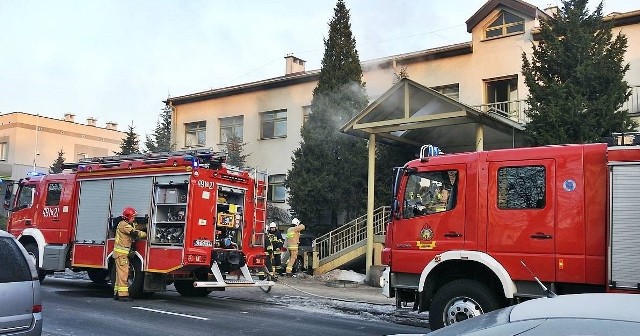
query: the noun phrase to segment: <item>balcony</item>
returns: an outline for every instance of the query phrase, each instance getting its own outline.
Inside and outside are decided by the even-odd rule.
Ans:
[[[526,124],[530,119],[525,115],[524,111],[528,106],[525,100],[517,100],[513,101],[508,101],[472,106],[475,108],[485,113],[492,114],[496,114],[522,124]],[[631,94],[628,100],[622,105],[622,109],[627,109],[630,115],[635,118],[640,118],[640,85],[631,86]]]

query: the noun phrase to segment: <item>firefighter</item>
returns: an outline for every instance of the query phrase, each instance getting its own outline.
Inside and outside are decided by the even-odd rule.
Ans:
[[[123,219],[117,226],[115,237],[115,243],[113,253],[115,259],[116,275],[116,279],[114,287],[114,300],[131,301],[128,291],[129,259],[129,255],[132,244],[136,238],[146,238],[146,233],[135,228],[136,224],[134,222],[137,212],[133,207],[125,207],[122,214]]]
[[[301,224],[300,219],[294,218],[292,222],[292,226],[288,229],[286,234],[287,244],[287,248],[289,251],[289,258],[287,262],[286,271],[285,275],[290,277],[293,276],[292,271],[298,255],[298,248],[300,237],[301,231],[305,229],[305,225]]]
[[[281,267],[281,253],[284,246],[284,240],[275,222],[271,222],[268,227],[266,248],[267,256],[266,265],[268,270],[274,278],[277,278],[276,267]]]

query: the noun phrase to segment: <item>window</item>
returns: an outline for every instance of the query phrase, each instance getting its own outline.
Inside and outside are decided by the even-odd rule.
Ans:
[[[456,204],[457,184],[458,172],[454,170],[446,170],[444,171],[421,172],[412,174],[408,177],[404,195],[403,217],[408,218],[447,211],[454,209]]]
[[[489,106],[489,111],[505,115],[506,116],[517,115],[519,106],[518,103],[518,81],[517,76],[493,80],[489,80],[485,81],[487,96],[487,103]]]
[[[457,83],[455,84],[446,85],[442,86],[432,87],[432,89],[440,93],[441,94],[446,96],[457,101],[459,101],[459,84]]]
[[[286,137],[287,119],[287,110],[279,110],[277,111],[265,112],[261,114],[261,133],[260,138],[265,139],[281,137]]]
[[[16,208],[20,208],[19,209],[31,207],[33,203],[34,196],[35,192],[35,186],[33,185],[25,185],[20,188],[20,189],[16,206]]]
[[[268,196],[268,200],[274,202],[285,202],[286,198],[286,189],[284,183],[286,175],[282,174],[276,175],[269,175],[269,185],[268,187],[269,191]]]
[[[307,122],[309,117],[312,112],[311,107],[311,105],[307,105],[302,107],[303,115],[303,126]]]
[[[48,186],[46,199],[45,204],[45,206],[55,206],[59,205],[60,200],[62,191],[62,184],[60,183],[49,183]]]
[[[25,281],[31,281],[32,277],[29,265],[24,255],[17,245],[17,243],[11,237],[0,237],[0,266],[0,283],[20,282]]]
[[[185,123],[185,147],[198,147],[206,145],[206,121],[199,121],[201,122]]]
[[[243,138],[243,116],[238,116],[234,117],[230,117],[218,119],[220,120],[220,143],[227,143],[229,138],[232,134],[236,136],[241,142]]]
[[[507,167],[498,169],[498,191],[497,200],[498,208],[503,209],[541,209],[545,207],[546,198],[545,195],[545,168],[541,166],[524,166],[522,167]]]
[[[0,161],[4,161],[8,160],[8,144],[7,142],[3,142],[1,143],[0,144]]]
[[[524,32],[524,19],[511,13],[504,11],[502,11],[499,15],[485,30],[485,38],[489,39],[518,33]]]

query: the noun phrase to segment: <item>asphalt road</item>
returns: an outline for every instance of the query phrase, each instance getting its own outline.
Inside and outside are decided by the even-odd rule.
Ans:
[[[321,303],[302,300],[298,302],[290,298],[284,303],[278,303],[277,296],[264,299],[268,295],[256,288],[244,288],[240,290],[255,293],[239,297],[225,296],[224,292],[214,292],[211,296],[203,298],[184,298],[174,291],[154,294],[150,299],[121,302],[111,300],[111,290],[107,287],[94,284],[86,280],[55,278],[47,277],[42,285],[44,326],[42,335],[80,335],[84,336],[121,335],[151,336],[168,335],[258,335],[262,336],[275,335],[279,336],[294,335],[384,335],[402,333],[426,333],[426,329],[384,321],[383,317],[369,314],[345,313]]]

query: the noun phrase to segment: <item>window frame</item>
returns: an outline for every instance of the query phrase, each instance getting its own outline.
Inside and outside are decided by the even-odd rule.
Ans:
[[[548,195],[547,184],[548,173],[546,165],[526,165],[524,166],[507,166],[499,167],[496,171],[496,186],[497,190],[496,195],[496,207],[501,210],[505,211],[516,210],[514,211],[533,210],[541,210],[546,208]],[[532,174],[530,174],[525,178],[523,173],[510,174],[518,177],[515,178],[517,179],[522,176],[523,184],[519,189],[528,191],[535,190],[536,187],[542,187],[542,201],[539,205],[540,198],[536,199],[536,206],[517,207],[509,206],[508,202],[509,190],[510,192],[509,184],[513,181],[503,180],[506,176],[507,180],[509,177],[506,172],[504,176],[500,173],[507,169],[528,169],[530,168],[539,168],[542,172],[542,183],[537,185],[527,185],[527,181],[531,181]],[[506,182],[506,191],[501,191],[501,190]]]
[[[224,144],[228,143],[228,131],[233,132],[243,142],[244,124],[244,115],[240,115],[238,116],[233,116],[221,118],[218,119],[220,125],[219,136],[220,144]],[[222,125],[227,121],[231,123],[227,125]]]
[[[431,89],[432,89],[443,95],[456,101],[460,101],[460,87],[459,83],[451,83],[453,84],[448,84],[439,86],[431,87]]]
[[[47,184],[47,194],[45,200],[45,206],[58,206],[62,197],[62,193],[63,189],[62,183],[58,182],[51,182]],[[57,190],[52,190],[52,186],[54,186],[55,185],[59,186]]]
[[[286,202],[287,195],[287,191],[285,185],[284,187],[284,182],[286,178],[286,174],[272,174],[274,175],[269,175],[268,180],[268,191],[267,200],[271,202],[278,203],[282,203]],[[279,192],[282,193],[282,197],[275,197]]]
[[[0,142],[0,161],[8,161],[8,153],[9,149],[8,146],[8,142],[4,141],[6,142]]]
[[[267,139],[283,138],[287,137],[287,121],[288,117],[286,109],[277,110],[262,112],[260,114],[260,139],[264,140]],[[271,131],[272,132],[271,136],[265,136],[265,126],[269,124],[273,125]],[[284,123],[283,134],[275,134],[278,128],[277,126]]]
[[[206,131],[207,127],[206,124],[206,120],[200,120],[202,121],[197,121],[186,123],[184,123],[185,131],[185,147],[202,147],[206,146]],[[190,134],[196,142],[191,144]],[[201,138],[202,134],[202,143],[200,142]]]
[[[525,31],[525,19],[520,16],[515,14],[508,11],[502,10],[496,16],[483,30],[483,40],[490,40],[510,36],[519,34],[523,34]],[[521,20],[518,21],[506,23],[506,18],[507,14],[515,17]],[[488,36],[489,31],[500,31],[499,35],[492,36]],[[520,26],[521,25],[522,29],[520,30],[509,32],[509,28]],[[494,25],[500,18],[502,21],[500,24]]]
[[[408,219],[448,212],[455,210],[457,206],[458,194],[457,190],[461,172],[457,169],[440,169],[442,170],[421,171],[410,173],[406,178],[403,192],[402,219]],[[442,196],[445,189],[447,191],[445,200],[435,196],[439,195]],[[448,183],[445,182],[446,178],[449,179]],[[427,194],[433,197],[426,197]],[[426,180],[429,181],[427,186]],[[439,188],[442,191],[438,192]],[[440,183],[440,187],[437,183]]]

